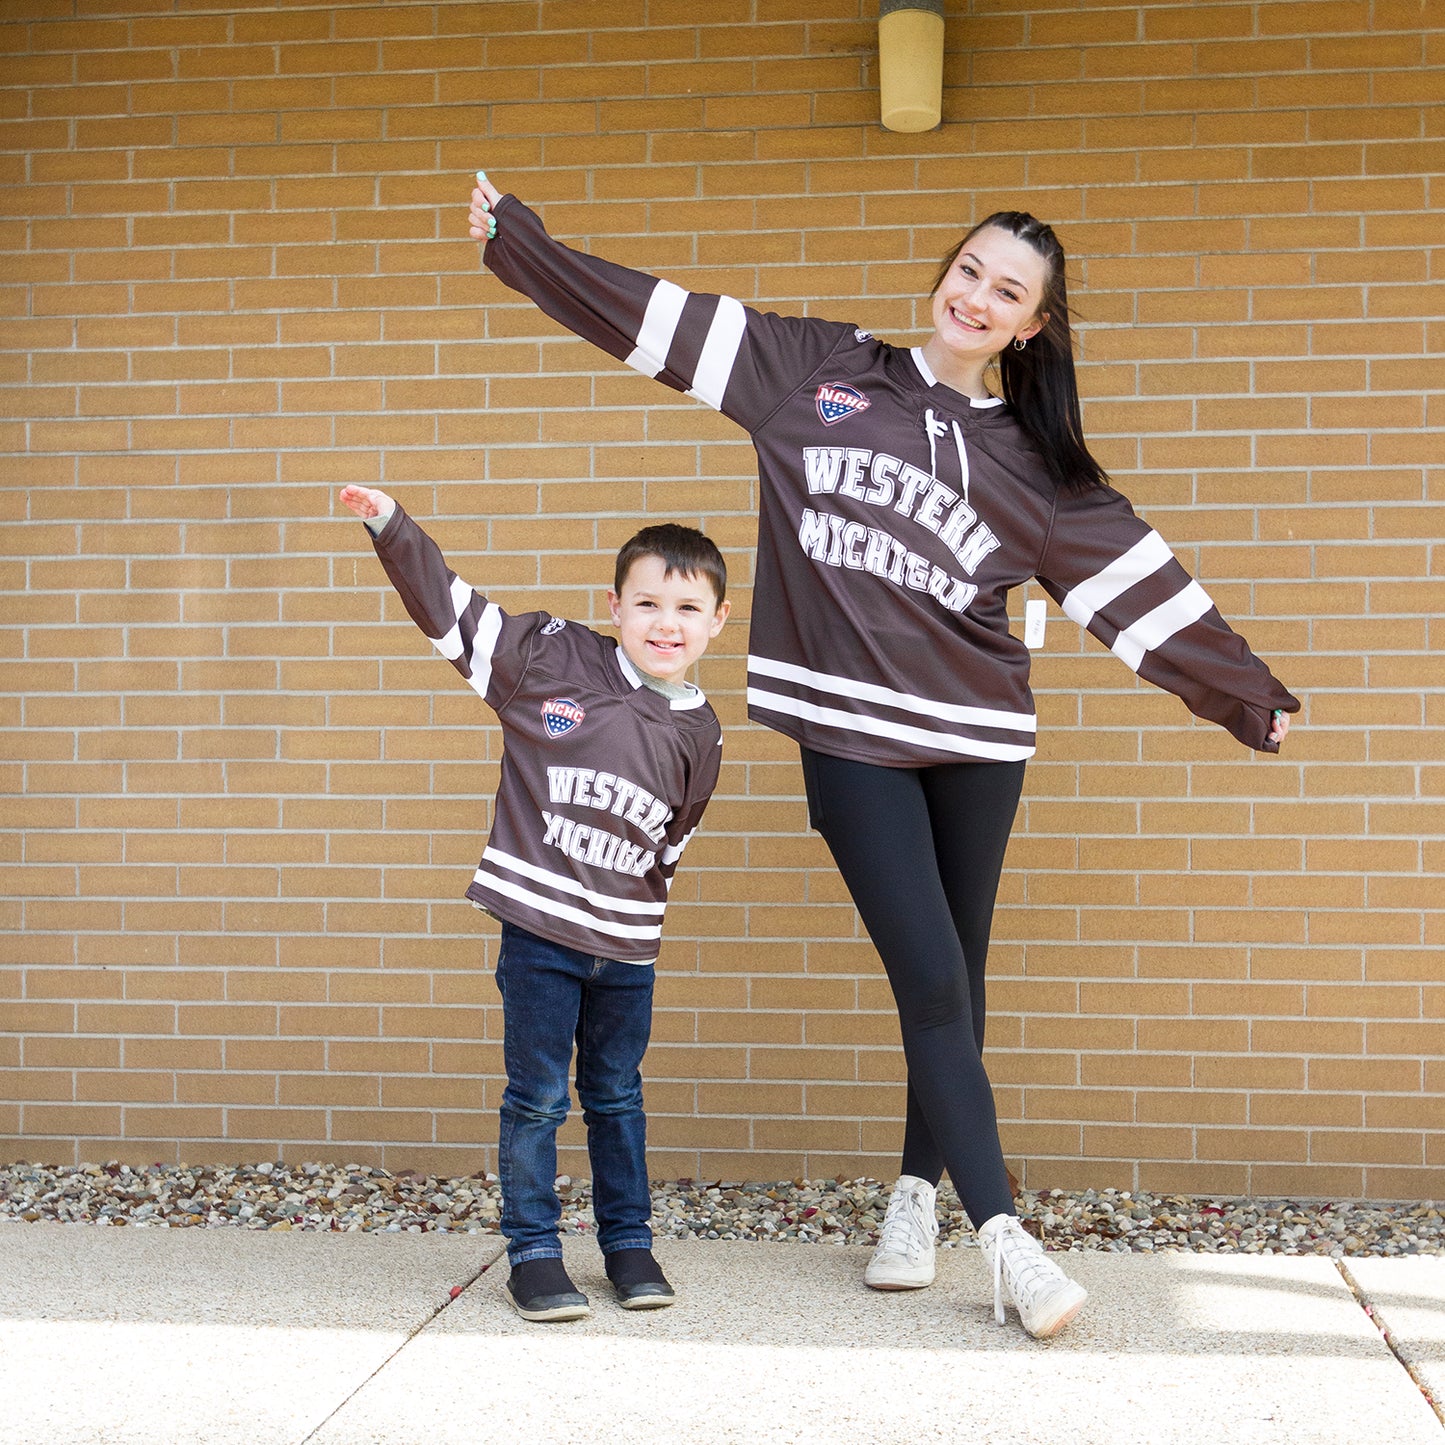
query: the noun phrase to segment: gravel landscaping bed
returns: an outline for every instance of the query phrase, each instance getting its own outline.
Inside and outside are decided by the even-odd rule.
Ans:
[[[0,1223],[52,1221],[135,1227],[227,1227],[257,1230],[498,1233],[500,1186],[494,1174],[449,1178],[356,1165],[266,1163],[231,1166],[133,1166],[116,1163],[61,1167],[21,1163],[0,1167]],[[1161,1250],[1358,1257],[1445,1253],[1445,1218],[1435,1204],[1181,1196],[1110,1190],[1020,1192],[1020,1217],[1054,1249],[1147,1252]],[[674,1181],[653,1185],[654,1231],[662,1238],[741,1239],[867,1245],[876,1241],[892,1181],[837,1179],[752,1183]],[[562,1176],[563,1231],[585,1234],[593,1227],[589,1186]],[[969,1247],[975,1238],[955,1195],[947,1186],[939,1193],[940,1245]]]

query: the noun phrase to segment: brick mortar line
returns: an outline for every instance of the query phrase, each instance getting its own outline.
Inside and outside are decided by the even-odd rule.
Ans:
[[[601,106],[624,106],[673,102],[681,106],[698,101],[746,99],[755,94],[770,96],[855,95],[859,87],[840,81],[813,90],[783,85],[759,92],[725,89],[700,95],[685,90],[653,94],[559,96],[486,100],[422,100],[351,105],[347,111],[386,115],[391,112]],[[437,68],[388,66],[380,55],[372,68],[351,70],[256,70],[246,74],[218,76],[202,72],[137,79],[33,80],[3,89],[46,92],[76,88],[154,91],[164,87],[185,88],[216,82],[246,86],[262,82],[303,84],[377,76],[467,74],[476,68],[466,63]],[[1361,74],[1360,65],[1306,63],[1305,69],[1241,69],[1200,75],[1191,72],[1151,73],[1115,80],[1096,77],[1054,78],[1040,75],[1020,82],[967,81],[947,89],[1007,94],[1023,86],[1031,90],[1098,89],[1114,85],[1140,88],[1172,83],[1209,85],[1237,81],[1249,82]],[[186,148],[196,149],[352,146],[359,144],[424,144],[455,139],[450,133],[437,133],[376,138],[284,138],[222,142],[199,138]],[[78,114],[83,120],[153,116],[193,118],[233,114],[282,117],[328,113],[316,105],[270,106],[234,111],[187,108],[179,111],[86,110]],[[1413,100],[1370,104],[1349,98],[1332,104],[1318,98],[1311,101],[1258,106],[1257,113],[1266,115],[1327,114],[1366,110],[1420,111],[1427,103]],[[1139,108],[1080,109],[1048,115],[1050,121],[1084,123],[1144,119],[1155,116],[1190,117],[1197,113],[1174,105],[1145,108],[1142,101]],[[1422,144],[1431,136],[1343,136],[1314,141],[1318,146],[1353,147]],[[744,57],[731,62],[740,65],[822,62],[834,57],[805,49],[773,55]],[[247,42],[219,41],[189,45],[140,47],[140,53],[225,52],[252,48]],[[86,56],[137,53],[133,47],[97,47],[81,50],[27,49],[18,53],[26,57],[54,55]],[[1213,149],[1291,149],[1294,143],[1286,140],[1226,140],[1205,142]],[[1080,49],[1145,51],[1170,41],[1101,42],[1092,48],[1069,45],[1037,48],[1076,51]],[[675,60],[639,62],[643,68],[703,68],[723,62],[695,57]],[[1370,75],[1416,75],[1430,67],[1417,64],[1371,64]],[[586,61],[591,70],[633,70],[640,66],[635,60]],[[63,115],[45,114],[14,117],[15,124],[43,125],[67,118]],[[950,124],[995,126],[1007,118],[1001,115],[958,118]],[[844,117],[823,126],[828,129],[863,129],[872,123]],[[535,73],[546,66],[491,64],[487,67],[501,72]],[[686,126],[620,131],[624,134],[669,134],[686,132]],[[425,37],[409,43],[430,43],[444,54],[446,37]],[[360,40],[335,42],[279,42],[277,48],[295,44],[369,44]],[[547,132],[548,137],[619,132]],[[842,59],[863,62],[871,57],[862,50]],[[1105,152],[1131,154],[1130,146],[1102,147]],[[1404,29],[1384,34],[1420,36],[1422,31]],[[1006,55],[1011,52],[1001,46],[978,54]],[[787,126],[763,124],[757,131],[782,130]],[[613,162],[610,168],[619,169],[642,162]],[[1188,150],[1191,146],[1166,145],[1159,150]],[[116,150],[128,147],[92,146],[93,150]],[[1152,184],[1188,184],[1173,179]],[[753,21],[749,26],[759,29],[768,22]],[[84,183],[65,178],[54,184]],[[1359,39],[1358,34],[1341,34],[1339,38]],[[1229,109],[1209,115],[1239,113]],[[693,26],[700,31],[716,25]],[[1298,39],[1331,38],[1312,35]],[[475,34],[466,38],[490,38]]]

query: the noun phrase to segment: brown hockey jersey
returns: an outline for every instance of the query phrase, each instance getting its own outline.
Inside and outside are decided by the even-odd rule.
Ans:
[[[535,214],[509,194],[495,208],[499,233],[484,247],[485,266],[561,323],[628,365],[720,410],[748,430],[759,458],[760,522],[748,670],[749,716],[821,752],[884,765],[907,766],[970,758],[1018,760],[1034,753],[1036,732],[1027,647],[1008,629],[1007,593],[1032,578],[1130,667],[1254,749],[1272,752],[1270,712],[1299,705],[1232,629],[1162,540],[1114,489],[1060,492],[1014,413],[1001,402],[976,403],[936,381],[920,350],[894,347],[849,324],[759,312],[729,297],[690,293],[671,283],[568,248],[549,237]]]
[[[718,778],[722,729],[701,691],[671,701],[645,685],[616,642],[579,624],[538,612],[511,616],[455,575],[432,539],[399,506],[372,540],[379,558],[415,623],[500,718],[504,749],[491,835],[466,895],[493,915],[567,947],[605,958],[645,964],[657,956],[668,892],[679,857],[702,815]]]

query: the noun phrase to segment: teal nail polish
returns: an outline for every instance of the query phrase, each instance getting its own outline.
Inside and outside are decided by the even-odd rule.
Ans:
[[[485,171],[479,171],[474,174],[476,174],[476,179],[479,184],[486,184],[487,178]]]

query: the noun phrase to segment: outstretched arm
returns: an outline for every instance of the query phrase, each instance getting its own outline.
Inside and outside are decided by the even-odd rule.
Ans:
[[[485,700],[492,673],[492,654],[505,619],[504,614],[452,571],[436,543],[388,494],[376,489],[351,484],[340,491],[340,501],[366,523],[380,562],[414,622],[438,650]]]
[[[842,348],[868,341],[868,335],[849,324],[762,313],[729,296],[689,291],[676,284],[568,246],[549,236],[540,218],[513,194],[502,194],[480,173],[468,212],[469,234],[484,243],[483,264],[503,284],[523,295],[567,329],[633,369],[719,410],[751,431]]]
[[[1247,747],[1274,754],[1290,728],[1287,714],[1299,710],[1299,703],[1223,619],[1204,589],[1189,575],[1157,532],[1136,516],[1125,498],[1108,487],[1081,493],[1060,492],[1052,532],[1038,571],[1039,581],[1062,608],[1147,681],[1178,696],[1195,715],[1221,725]]]

